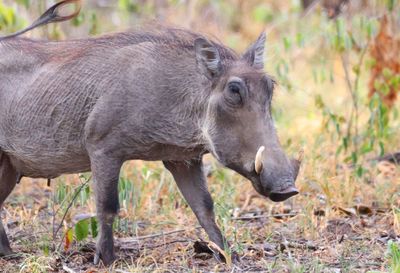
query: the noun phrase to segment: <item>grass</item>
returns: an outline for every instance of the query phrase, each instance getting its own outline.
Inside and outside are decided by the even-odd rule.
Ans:
[[[388,255],[387,253],[389,260],[389,267],[391,272],[395,272],[396,273],[400,272],[400,250],[399,245],[397,242],[389,241],[388,244],[388,251],[387,249]]]
[[[353,192],[353,200],[350,204],[347,196],[333,195],[329,200],[320,188],[310,189],[305,180],[309,178],[304,167],[299,182],[301,195],[284,204],[274,204],[254,194],[250,184],[242,178],[230,171],[217,169],[210,179],[210,187],[216,202],[216,213],[219,225],[242,259],[240,266],[245,269],[279,272],[335,272],[337,267],[344,272],[358,272],[366,269],[390,272],[398,272],[398,245],[378,240],[385,239],[383,233],[388,232],[396,226],[397,210],[380,212],[366,199],[360,200],[374,211],[373,215],[354,214],[349,216],[333,207],[342,207],[349,210],[357,198],[367,198],[375,190],[372,186],[366,191],[357,190]],[[151,164],[152,173],[142,166],[142,162],[125,164],[122,177],[120,194],[122,211],[115,227],[120,259],[113,267],[113,271],[122,270],[129,272],[165,272],[169,270],[202,272],[210,270],[221,271],[230,270],[226,265],[217,263],[212,257],[194,253],[192,244],[198,238],[207,239],[203,231],[195,228],[198,224],[186,203],[181,197],[170,175],[158,164]],[[49,272],[58,271],[65,262],[70,268],[85,270],[92,268],[91,262],[93,254],[94,240],[90,235],[82,241],[74,240],[66,252],[62,247],[58,252],[53,248],[60,243],[64,244],[61,231],[53,243],[51,227],[53,221],[51,197],[48,206],[43,207],[42,200],[46,198],[46,182],[34,182],[26,178],[10,199],[4,221],[8,224],[16,219],[20,223],[14,226],[10,225],[9,230],[15,249],[22,254],[14,260],[0,260],[0,264],[14,272]],[[73,218],[82,213],[94,213],[93,195],[79,197],[69,212],[62,231],[73,224]],[[54,197],[64,195],[67,199],[82,182],[78,177],[71,176],[67,185],[63,185],[67,181],[58,181],[52,184],[51,193]],[[297,212],[295,217],[269,217],[246,221],[235,220],[235,216],[285,213],[283,212]],[[182,230],[175,234],[140,240],[134,243],[129,242],[126,238],[166,232],[172,230]],[[12,201],[20,195],[29,196],[33,192],[39,193],[31,204],[20,199],[17,204]],[[330,192],[339,192],[343,185],[331,180]],[[241,210],[249,194],[253,196],[247,207]],[[349,179],[348,183],[356,183],[344,174],[334,179]],[[62,205],[62,199],[54,198],[56,208]],[[323,210],[326,216],[315,216],[315,210]],[[61,220],[61,215],[56,215],[56,224]],[[140,183],[141,179],[146,180],[146,187]],[[159,180],[163,176],[165,181],[161,186]],[[131,196],[137,196],[133,205]],[[385,257],[385,248],[390,251]],[[387,208],[395,205],[386,203]],[[322,196],[318,200],[315,196]]]

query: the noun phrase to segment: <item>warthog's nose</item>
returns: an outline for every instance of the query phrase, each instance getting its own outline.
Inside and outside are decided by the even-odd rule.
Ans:
[[[298,189],[294,186],[289,186],[289,187],[283,190],[279,191],[272,191],[269,196],[270,199],[275,202],[280,202],[285,200],[299,193]]]

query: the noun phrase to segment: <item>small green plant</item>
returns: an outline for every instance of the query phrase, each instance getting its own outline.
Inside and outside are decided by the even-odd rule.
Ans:
[[[390,272],[393,273],[400,273],[400,247],[398,243],[391,240],[388,243],[387,256],[389,263]]]
[[[82,241],[87,238],[88,238],[89,234],[90,233],[94,239],[98,234],[98,226],[97,221],[95,217],[88,217],[77,222],[74,227],[75,233],[75,237],[78,241]]]
[[[372,61],[367,59],[371,43],[378,30],[378,23],[377,19],[369,20],[362,16],[356,16],[350,20],[342,18],[337,19],[328,25],[325,39],[332,54],[337,54],[340,58],[349,99],[345,102],[349,110],[347,113],[342,111],[337,112],[327,105],[321,95],[317,95],[315,101],[317,107],[321,110],[324,117],[323,126],[330,135],[332,141],[337,142],[336,156],[342,156],[345,162],[350,163],[354,166],[355,176],[359,178],[363,176],[366,172],[362,165],[362,158],[364,158],[370,153],[377,155],[382,155],[385,151],[385,141],[394,135],[394,131],[391,127],[390,120],[392,114],[382,102],[380,96],[376,94],[369,99],[365,97],[369,90],[360,84],[363,74],[368,74]],[[398,77],[387,72],[388,83],[393,84],[398,84]],[[376,87],[381,90],[389,89],[388,84],[384,83],[376,83]]]

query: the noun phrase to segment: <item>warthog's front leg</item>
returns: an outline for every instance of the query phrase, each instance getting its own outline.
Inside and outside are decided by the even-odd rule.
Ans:
[[[9,195],[14,188],[16,184],[17,180],[17,174],[14,168],[11,164],[8,157],[0,150],[0,210],[5,200]],[[0,256],[4,256],[12,254],[12,252],[1,218],[0,219]]]
[[[222,249],[224,249],[224,239],[219,228],[218,227],[215,222],[215,217],[213,209],[213,201],[207,187],[206,177],[203,171],[203,165],[201,159],[197,159],[189,162],[164,162],[165,167],[171,172],[181,192],[195,214],[200,224],[205,230],[208,235],[210,240],[216,244]]]
[[[94,260],[94,264],[98,264],[101,259],[106,266],[110,264],[116,259],[115,255],[113,234],[113,230],[112,228],[115,217],[119,210],[118,189],[119,174],[122,163],[118,160],[111,159],[101,155],[91,156],[91,166],[93,175],[96,199],[97,216],[98,218],[100,230],[96,248],[96,252]]]

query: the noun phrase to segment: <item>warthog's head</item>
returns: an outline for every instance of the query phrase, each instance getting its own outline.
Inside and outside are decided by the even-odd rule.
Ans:
[[[210,152],[224,165],[234,170],[250,180],[257,191],[261,194],[268,197],[273,201],[282,201],[298,193],[294,184],[299,170],[300,160],[288,159],[281,146],[278,139],[271,114],[271,102],[273,94],[274,82],[263,70],[264,66],[264,56],[265,34],[263,33],[253,45],[240,58],[228,60],[221,55],[218,46],[204,39],[200,38],[195,41],[196,57],[199,68],[212,82],[212,90],[204,123],[202,127],[203,135],[207,140]]]

